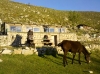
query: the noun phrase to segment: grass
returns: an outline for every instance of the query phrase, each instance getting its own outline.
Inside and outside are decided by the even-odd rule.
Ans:
[[[62,60],[62,55],[57,55],[57,57],[53,57],[52,55],[48,55],[42,56],[41,57],[36,55],[30,55],[26,56],[22,55],[1,55],[0,58],[1,60],[2,58],[3,62],[0,62],[0,74],[88,74],[90,73],[86,71],[91,70],[95,73],[93,74],[99,74],[100,72],[100,65],[99,67],[100,63],[99,64],[100,60],[100,54],[99,56],[100,52],[98,51],[94,51],[93,53],[92,51],[91,57],[91,61],[93,61],[89,64],[86,63],[82,54],[81,58],[82,64],[83,65],[79,65],[77,60],[78,55],[77,54],[73,65],[72,63],[71,65],[71,61],[72,55],[70,54],[68,54],[68,65],[65,67],[63,67]]]

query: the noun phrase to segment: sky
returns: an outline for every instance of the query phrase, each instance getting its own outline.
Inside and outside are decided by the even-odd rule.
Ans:
[[[93,11],[100,12],[100,0],[13,0],[13,1],[22,3],[27,4],[38,6],[45,7],[58,10],[72,11]]]

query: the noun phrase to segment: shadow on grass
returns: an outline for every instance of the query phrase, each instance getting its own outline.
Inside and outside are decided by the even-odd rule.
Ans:
[[[58,54],[57,49],[53,47],[48,47],[47,45],[46,47],[37,47],[37,50],[38,50],[38,56],[44,58],[56,64],[58,64],[58,65],[63,65],[63,54]],[[68,54],[68,56],[66,57],[68,61],[70,61],[70,63],[72,63],[72,57],[73,57],[73,55],[70,55]],[[76,64],[76,62],[78,62],[78,59],[76,59],[76,58],[74,59],[74,64]],[[83,63],[83,62],[86,63],[86,61],[83,61],[81,60],[81,63]],[[51,58],[49,56],[53,56],[55,59]],[[82,55],[80,59],[83,57]],[[55,59],[57,59],[55,60]]]
[[[62,62],[62,60],[58,60],[57,57],[54,57],[52,58],[48,56],[43,56],[45,57],[41,57],[48,60],[49,61],[54,63],[58,65],[63,65]]]
[[[51,46],[44,46],[42,47],[36,47],[36,48],[38,52],[38,56],[43,57],[45,55],[53,55],[51,56],[56,57],[58,53],[56,48]]]
[[[68,56],[66,58],[67,60],[71,60],[72,63],[72,61],[73,55]],[[78,63],[79,60],[78,59],[74,59],[74,64],[76,60]],[[63,59],[63,54],[58,54],[59,57],[60,55]],[[81,63],[86,63],[86,61],[83,61],[81,60]],[[81,57],[79,58],[81,59]],[[63,60],[62,59],[62,61],[63,61]]]
[[[57,54],[55,58],[55,56],[51,55],[43,55],[39,56],[42,57],[42,58],[54,63],[58,65],[64,66],[63,65],[63,54]],[[67,59],[71,65],[72,60],[73,59],[69,56],[68,55]],[[77,59],[74,59],[74,64],[76,64],[78,63],[78,61]],[[82,64],[83,62],[86,63],[85,61],[81,61]],[[53,56],[52,58],[48,56]],[[77,62],[77,63],[76,63],[76,62]]]

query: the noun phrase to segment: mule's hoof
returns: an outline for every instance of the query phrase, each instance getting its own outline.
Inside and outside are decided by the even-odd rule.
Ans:
[[[83,65],[81,63],[78,64]]]
[[[65,64],[64,67],[66,66]]]
[[[73,64],[75,63],[70,63]]]
[[[68,63],[65,64],[68,65]]]

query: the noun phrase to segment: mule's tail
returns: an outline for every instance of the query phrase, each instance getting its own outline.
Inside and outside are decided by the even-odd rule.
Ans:
[[[61,46],[62,44],[62,42],[61,42],[57,44],[57,46]]]

